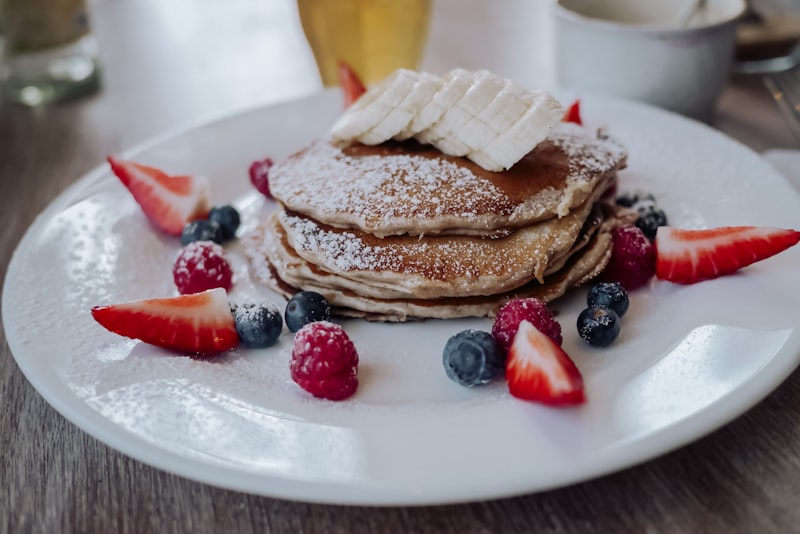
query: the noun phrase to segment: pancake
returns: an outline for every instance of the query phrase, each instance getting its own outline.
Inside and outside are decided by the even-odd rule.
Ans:
[[[380,238],[393,235],[471,235],[494,236],[555,217],[565,217],[573,209],[586,203],[598,186],[626,165],[627,153],[623,147],[608,137],[570,123],[562,123],[552,130],[548,137],[508,171],[491,172],[464,158],[448,156],[434,148],[414,141],[389,142],[374,146],[337,142],[329,138],[320,139],[276,165],[270,171],[271,194],[288,210],[333,227],[358,229]]]

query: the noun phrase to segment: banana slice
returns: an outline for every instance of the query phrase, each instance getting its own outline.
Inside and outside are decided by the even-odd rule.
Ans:
[[[497,137],[501,133],[511,127],[526,110],[530,104],[530,92],[518,86],[509,80],[502,79],[503,86],[497,93],[492,101],[459,129],[459,134],[464,143],[470,147],[470,152],[481,150]]]
[[[509,168],[518,161],[546,137],[552,128],[562,120],[564,110],[559,101],[552,96],[540,90],[530,92],[531,100],[525,112],[507,129],[498,135],[482,149],[470,153],[466,156],[487,170],[496,171],[502,171]]]
[[[411,123],[410,129],[415,132],[414,137],[422,143],[432,144],[433,137],[430,133],[430,127],[438,121],[446,111],[453,107],[463,96],[473,83],[473,73],[459,68],[449,72],[444,76],[441,88],[435,94],[429,103]]]
[[[420,72],[414,85],[404,98],[382,121],[358,138],[363,144],[379,144],[393,138],[401,139],[400,135],[409,125],[414,117],[418,115],[431,99],[441,85],[441,78],[424,72]]]
[[[332,129],[332,134],[334,138],[345,140],[358,138],[381,123],[392,111],[400,105],[412,89],[420,76],[417,72],[406,69],[398,69],[363,94],[334,125]]]

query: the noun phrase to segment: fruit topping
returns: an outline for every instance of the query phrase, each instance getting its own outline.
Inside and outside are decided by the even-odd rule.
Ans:
[[[269,172],[274,163],[272,159],[268,157],[261,160],[257,160],[251,163],[248,172],[251,184],[262,194],[267,198],[272,199],[269,183]]]
[[[180,235],[181,246],[185,246],[191,243],[201,241],[212,241],[219,244],[223,243],[223,235],[222,230],[218,223],[214,221],[206,219],[192,221],[185,225]]]
[[[633,208],[637,205],[644,202],[655,203],[655,198],[652,194],[641,191],[632,191],[630,192],[625,192],[619,195],[616,199],[616,204],[624,207]]]
[[[123,336],[140,340],[153,345],[180,352],[210,355],[231,349],[238,345],[239,341],[225,291],[221,289],[213,289],[206,292],[169,298],[151,299],[91,308],[93,319],[110,331]]]
[[[668,227],[660,227],[655,239],[656,257],[656,273],[658,278],[678,283],[688,284],[729,274],[753,263],[766,259],[787,249],[800,241],[800,231],[770,227],[744,226],[732,226],[707,229],[691,230]]]
[[[469,387],[488,383],[493,379],[502,374],[504,367],[504,353],[490,333],[474,329],[469,329],[460,332],[448,339],[443,351],[443,363],[446,374],[452,380],[461,385]]]
[[[616,282],[600,282],[592,287],[587,296],[587,304],[589,307],[596,306],[603,306],[613,309],[620,318],[627,312],[629,305],[629,295],[623,286]]]
[[[595,347],[607,347],[617,338],[620,332],[620,319],[617,313],[613,309],[603,306],[590,306],[581,312],[577,320],[577,326],[580,337],[589,344]]]
[[[582,120],[580,110],[580,99],[575,99],[567,108],[563,116],[562,121],[565,122],[569,122],[577,124],[582,126]]]
[[[339,80],[344,96],[344,109],[349,108],[366,90],[364,84],[351,66],[346,61],[339,61],[338,68]]]
[[[651,203],[643,203],[636,206],[638,216],[634,224],[641,229],[645,236],[651,241],[655,238],[657,230],[660,226],[665,226],[669,223],[665,212]]]
[[[285,311],[285,321],[287,326],[291,332],[296,332],[309,323],[319,321],[329,321],[331,317],[331,307],[327,299],[322,295],[313,291],[300,291],[293,296],[288,302]]]
[[[325,321],[318,321],[304,326],[296,333],[290,360],[290,371],[292,379],[302,388],[316,397],[332,400],[342,400],[352,396],[358,386],[357,369],[359,359],[355,346],[341,326]]]
[[[543,140],[564,117],[564,109],[554,97],[542,90],[526,90],[485,70],[473,72],[457,68],[440,77],[400,68],[369,89],[346,111],[333,127],[332,134],[336,139],[348,141],[356,140],[365,144],[378,144],[390,138],[403,139],[413,137],[422,143],[433,145],[446,155],[467,157],[488,171],[502,171],[511,167]]]
[[[165,233],[172,235],[180,235],[185,225],[192,220],[205,218],[209,211],[209,182],[204,177],[187,175],[171,176],[156,168],[129,161],[121,160],[109,155],[108,160],[113,172],[128,189],[148,219]]]
[[[233,276],[231,267],[226,257],[224,249],[219,245],[210,241],[198,241],[189,244],[182,249],[173,266],[173,278],[178,291],[182,294],[198,293],[215,288],[221,288],[227,291],[231,289]]]
[[[266,348],[276,343],[282,331],[283,325],[283,320],[279,309],[272,304],[265,302],[260,303],[247,303],[231,306],[236,330],[243,345],[254,348]]]
[[[232,205],[226,205],[218,207],[214,207],[209,211],[208,220],[212,222],[216,222],[219,226],[221,230],[221,235],[223,242],[231,240],[236,236],[236,232],[240,225],[241,220],[239,212]]]
[[[579,371],[570,358],[549,336],[541,332],[528,321],[522,321],[514,338],[506,363],[506,377],[510,393],[518,398],[554,405],[571,405],[585,403],[583,381]]]
[[[492,334],[505,354],[509,350],[516,334],[521,321],[526,320],[533,324],[538,330],[546,334],[558,345],[562,344],[561,326],[555,318],[544,301],[536,298],[518,298],[508,301],[498,312],[492,328]]]
[[[612,253],[608,264],[601,275],[601,279],[605,281],[619,282],[628,292],[645,285],[655,273],[655,250],[653,245],[638,227],[631,225],[614,228],[612,232]]]

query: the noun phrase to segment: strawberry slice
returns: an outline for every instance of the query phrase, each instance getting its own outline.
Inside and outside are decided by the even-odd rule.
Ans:
[[[528,320],[522,320],[515,336],[506,361],[506,376],[510,393],[517,398],[539,402],[551,405],[569,405],[584,404],[585,398],[582,377],[569,356],[548,336],[538,330]]]
[[[338,65],[339,81],[344,94],[344,109],[346,109],[356,101],[366,90],[364,84],[351,66],[346,62],[342,60]]]
[[[688,284],[732,273],[746,266],[779,253],[798,243],[800,239],[800,231],[770,227],[742,226],[735,226],[696,230],[679,229],[666,226],[658,227],[655,240],[656,256],[656,276],[660,279],[683,284]]]
[[[562,122],[571,122],[582,126],[582,121],[580,111],[580,99],[576,99],[566,110],[562,119]]]
[[[206,218],[210,209],[208,180],[203,177],[186,175],[170,176],[158,169],[130,161],[121,160],[109,155],[108,160],[113,172],[128,189],[150,221],[167,234],[179,235],[186,224],[193,220]]]
[[[175,351],[207,355],[222,352],[238,345],[239,339],[229,305],[226,291],[220,287],[205,292],[169,298],[152,299],[91,308],[91,312],[94,319],[111,332]]]

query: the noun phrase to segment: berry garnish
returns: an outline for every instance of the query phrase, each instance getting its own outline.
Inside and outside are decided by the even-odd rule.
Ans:
[[[632,225],[612,229],[612,253],[608,264],[601,275],[601,279],[605,281],[619,282],[626,290],[630,291],[645,285],[655,273],[655,250],[653,245],[639,228]]]
[[[656,273],[658,278],[678,283],[687,284],[732,273],[750,264],[766,259],[787,249],[800,241],[800,231],[770,227],[740,226],[697,230],[687,230],[668,227],[660,227],[655,239],[656,257]]]
[[[210,241],[198,241],[189,244],[182,249],[173,266],[173,278],[178,291],[182,294],[198,293],[215,288],[221,288],[227,291],[231,289],[233,276],[231,267],[226,257],[224,249],[219,245]]]
[[[577,326],[580,337],[592,346],[599,347],[607,347],[617,338],[620,332],[620,319],[617,313],[613,309],[602,306],[592,306],[583,310],[579,315],[577,322]]]
[[[269,186],[269,172],[273,164],[273,160],[268,157],[261,160],[254,161],[249,168],[249,176],[251,184],[261,193],[268,198],[273,198]]]
[[[283,320],[279,309],[272,304],[264,302],[265,303],[247,303],[234,306],[232,310],[236,329],[242,344],[254,348],[263,348],[271,346],[277,341],[281,333],[283,325]]]
[[[238,346],[239,341],[225,291],[221,289],[214,289],[202,293],[166,298],[145,300],[92,308],[91,312],[94,319],[111,332],[161,347],[177,351],[207,355],[218,353]]]
[[[241,221],[239,212],[232,205],[226,205],[219,207],[214,207],[209,211],[208,220],[217,223],[221,230],[221,236],[223,241],[228,241],[234,238]]]
[[[554,405],[571,405],[585,403],[585,397],[582,376],[566,352],[547,335],[541,332],[528,321],[522,321],[514,338],[506,363],[506,377],[510,393],[518,398]]]
[[[497,341],[503,352],[507,352],[510,348],[521,321],[526,320],[530,322],[538,329],[550,337],[558,346],[562,344],[561,326],[548,308],[545,302],[536,298],[518,298],[508,301],[498,312],[492,328],[492,335]]]
[[[128,189],[148,219],[165,233],[172,235],[180,235],[184,227],[189,221],[205,218],[209,210],[209,184],[206,178],[195,176],[170,176],[158,169],[133,162],[121,160],[109,155],[108,160],[113,172]]]
[[[462,331],[448,339],[443,351],[443,363],[447,376],[458,384],[469,387],[487,383],[502,373],[504,366],[504,354],[493,337],[488,332],[472,329]]]
[[[192,221],[185,225],[181,233],[181,245],[185,246],[193,242],[204,241],[212,241],[219,244],[223,243],[223,235],[222,230],[217,222],[206,219]]]
[[[364,84],[351,66],[346,61],[340,61],[338,67],[339,80],[344,96],[344,102],[343,106],[345,110],[356,101],[366,90]]]
[[[587,304],[589,307],[596,306],[604,306],[615,311],[619,317],[624,316],[629,306],[629,295],[622,285],[616,282],[600,282],[592,287],[589,292],[587,298]]]
[[[643,202],[655,203],[655,198],[652,194],[640,191],[634,191],[632,192],[626,192],[619,195],[616,199],[616,204],[625,207],[634,208],[639,204]]]
[[[568,107],[563,115],[562,122],[569,122],[577,124],[582,126],[582,120],[580,110],[580,99],[575,99]]]
[[[285,321],[287,326],[291,332],[296,332],[302,328],[306,324],[317,321],[329,321],[331,317],[331,308],[329,303],[325,297],[317,292],[309,291],[301,291],[294,295],[288,302],[285,311]]]
[[[359,359],[355,346],[341,326],[325,321],[318,321],[304,326],[296,333],[290,361],[290,371],[292,379],[302,388],[317,397],[333,400],[340,400],[350,397],[358,386],[357,369]]]
[[[658,208],[652,203],[641,203],[634,206],[638,214],[634,225],[641,229],[645,236],[652,241],[655,237],[658,227],[668,225],[667,217],[664,211]]]

